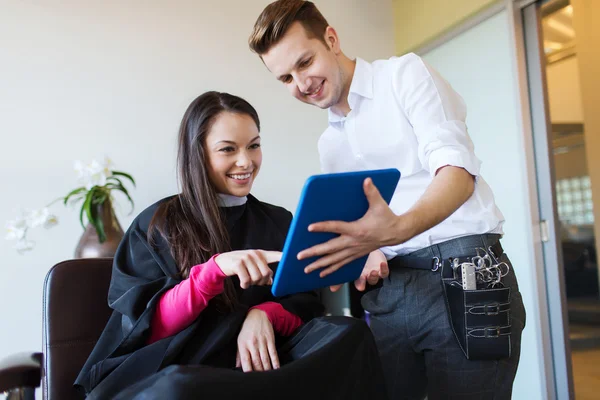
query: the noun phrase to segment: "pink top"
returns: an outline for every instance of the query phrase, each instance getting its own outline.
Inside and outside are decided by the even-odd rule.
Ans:
[[[191,324],[206,307],[212,298],[223,292],[225,275],[215,261],[216,255],[204,263],[192,267],[188,278],[164,293],[158,303],[151,324],[151,335],[147,342],[150,344],[181,331]],[[302,324],[302,320],[294,314],[284,309],[279,303],[271,302],[265,302],[250,309],[259,309],[265,312],[276,333],[283,336],[289,336]]]

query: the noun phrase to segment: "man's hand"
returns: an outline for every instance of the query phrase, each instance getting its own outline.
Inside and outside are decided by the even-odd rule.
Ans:
[[[340,234],[336,238],[302,251],[298,255],[298,259],[321,256],[305,268],[305,274],[321,268],[325,268],[319,275],[323,277],[335,271],[344,265],[381,247],[401,244],[435,226],[447,218],[472,196],[475,187],[474,176],[461,167],[445,166],[438,169],[433,180],[419,200],[406,213],[396,216],[383,199],[370,179],[366,179],[363,186],[370,207],[363,217],[353,222],[330,221],[311,224],[308,229],[313,232],[330,232]]]
[[[387,260],[384,254],[380,250],[376,250],[371,252],[364,267],[360,277],[354,282],[356,288],[360,291],[365,291],[367,282],[370,285],[376,285],[380,279],[386,279],[389,275],[389,270]],[[331,292],[335,292],[340,289],[343,285],[335,285],[330,287]]]
[[[279,363],[278,356],[275,345],[275,337],[273,328],[265,312],[258,309],[254,309],[249,311],[244,322],[237,340],[238,348],[236,359],[236,367],[242,367],[244,372],[257,371],[265,371],[279,368]]]
[[[369,177],[364,182],[363,186],[365,194],[369,203],[369,208],[363,217],[353,222],[329,221],[316,223],[309,226],[309,232],[332,232],[341,235],[324,243],[302,251],[297,256],[299,260],[312,257],[322,256],[305,268],[305,273],[309,273],[315,270],[326,267],[320,274],[321,278],[337,270],[344,265],[383,246],[402,243],[411,237],[410,224],[399,224],[399,217],[394,214]],[[400,230],[398,226],[406,228]]]

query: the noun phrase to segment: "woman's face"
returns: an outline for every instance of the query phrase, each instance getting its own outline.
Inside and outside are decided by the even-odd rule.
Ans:
[[[246,196],[250,191],[255,178],[259,171],[262,161],[262,152],[260,146],[260,137],[258,128],[253,119],[247,114],[227,112],[221,112],[216,118],[207,135],[204,146],[207,157],[209,179],[219,193],[232,195],[240,197]]]

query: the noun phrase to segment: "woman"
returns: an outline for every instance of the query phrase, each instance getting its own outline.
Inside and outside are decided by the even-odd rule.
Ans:
[[[323,345],[342,338],[339,333],[328,336],[327,330],[311,325],[284,343],[302,324],[323,313],[323,308],[316,293],[302,293],[274,299],[270,291],[273,276],[272,263],[279,261],[286,234],[292,217],[285,209],[261,202],[249,194],[262,161],[259,117],[253,107],[243,99],[226,93],[207,92],[192,102],[182,120],[179,135],[178,165],[181,193],[158,202],[142,212],[133,222],[116,252],[108,298],[110,306],[115,310],[97,344],[76,381],[90,398],[129,398],[141,392],[160,398],[182,398],[202,390],[205,399],[213,388],[219,393],[235,394],[236,386],[217,387],[212,383],[223,378],[230,385],[243,378],[234,369],[239,366],[244,372],[276,370],[282,365],[311,353],[322,354]],[[373,342],[363,328],[353,328],[354,340]],[[356,322],[320,322],[343,331]],[[297,371],[320,371],[297,362]],[[291,389],[285,382],[280,380],[284,389]]]

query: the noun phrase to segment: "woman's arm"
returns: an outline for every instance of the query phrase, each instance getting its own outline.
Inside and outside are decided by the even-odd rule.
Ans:
[[[287,310],[280,304],[275,302],[266,302],[253,307],[249,310],[257,309],[263,311],[266,315],[274,330],[278,334],[282,336],[289,336],[295,332],[302,324],[302,319],[298,316]]]
[[[272,272],[268,266],[268,262],[274,262],[280,259],[281,253],[274,251],[252,250],[244,250],[217,254],[205,263],[192,267],[189,278],[164,293],[157,304],[156,311],[151,324],[151,334],[148,343],[152,343],[179,332],[191,324],[207,306],[209,301],[223,291],[225,279],[229,276],[237,275],[240,280],[241,287],[245,289],[252,285],[264,285],[272,281]]]
[[[209,301],[217,295],[222,293],[226,276],[215,262],[216,255],[205,263],[192,267],[188,278],[164,293],[158,303],[151,324],[151,334],[147,344],[150,344],[179,332],[191,324],[207,306]]]

